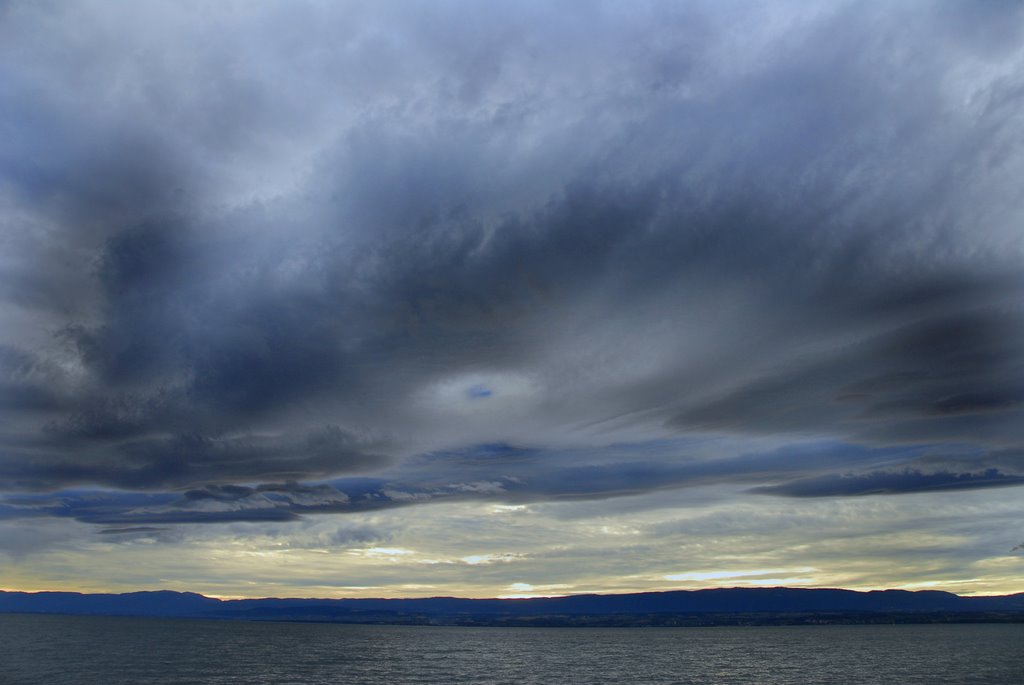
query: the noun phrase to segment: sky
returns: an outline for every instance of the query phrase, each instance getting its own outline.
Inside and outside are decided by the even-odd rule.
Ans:
[[[751,586],[939,589],[968,594],[1024,592],[1024,5],[1008,1],[539,2],[270,2],[13,2],[0,3],[0,588],[11,590],[188,590],[221,597],[520,596]]]

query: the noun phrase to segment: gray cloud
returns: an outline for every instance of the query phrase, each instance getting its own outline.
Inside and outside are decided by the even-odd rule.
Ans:
[[[235,480],[293,479],[328,476],[338,471],[357,472],[386,465],[389,460],[375,451],[375,445],[334,426],[315,429],[303,434],[280,433],[276,435],[224,435],[215,437],[194,433],[184,433],[163,437],[128,438],[132,418],[146,410],[125,400],[114,408],[131,414],[107,414],[110,404],[98,406],[96,412],[72,416],[68,422],[59,426],[47,425],[41,439],[10,440],[8,447],[9,461],[0,463],[0,474],[11,486],[27,490],[45,490],[60,486],[101,483],[123,488],[147,490],[161,487],[184,488],[221,481],[227,473]]]
[[[69,497],[60,507],[19,508],[120,527],[185,521],[290,520],[305,513],[359,511],[440,500],[601,498],[711,483],[754,485],[779,494],[852,494],[1018,483],[1014,466],[979,479],[991,455],[1024,447],[1024,331],[1019,220],[1021,13],[1017,5],[836,3],[810,10],[801,4],[586,7],[423,5],[358,8],[271,4],[244,14],[222,7],[198,23],[190,6],[151,4],[116,12],[97,2],[47,10],[12,4],[0,27],[0,124],[13,133],[0,148],[6,254],[1,263],[0,490],[47,492],[97,485],[129,491],[95,507]],[[683,437],[778,441],[778,450],[713,455],[680,448],[615,460],[615,446]],[[944,450],[957,452],[962,471],[885,471]],[[362,471],[375,485],[349,492],[339,483]],[[511,453],[464,448],[486,442],[529,446]]]
[[[1024,485],[1024,476],[1003,474],[993,468],[980,473],[923,473],[912,470],[885,472],[877,471],[862,475],[852,476],[832,475],[798,480],[774,486],[763,486],[755,488],[751,492],[798,497],[825,497],[907,493],[973,489]]]

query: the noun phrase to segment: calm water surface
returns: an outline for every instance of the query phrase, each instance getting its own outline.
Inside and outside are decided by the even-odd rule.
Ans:
[[[378,683],[831,683],[977,683],[1024,684],[1024,625],[847,626],[621,629],[404,627],[232,622],[126,618],[0,615],[0,683],[7,685],[275,684]]]

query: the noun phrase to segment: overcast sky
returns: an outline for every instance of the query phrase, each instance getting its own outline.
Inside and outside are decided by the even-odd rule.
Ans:
[[[749,585],[937,588],[966,593],[1024,592],[1024,6],[1013,1],[857,2],[110,2],[0,3],[0,588],[93,590],[178,589],[227,596],[496,596]]]

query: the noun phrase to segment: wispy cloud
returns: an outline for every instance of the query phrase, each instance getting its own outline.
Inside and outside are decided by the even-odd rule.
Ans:
[[[0,17],[0,365],[0,519],[78,521],[122,531],[195,523],[297,525],[312,513],[369,516],[447,505],[608,502],[702,490],[736,504],[771,500],[754,494],[831,498],[872,494],[945,493],[1019,484],[1024,476],[1024,284],[1020,227],[1022,10],[1014,3],[730,3],[434,4],[269,3],[243,8],[155,2],[124,7],[88,1],[54,7],[8,2]]]

